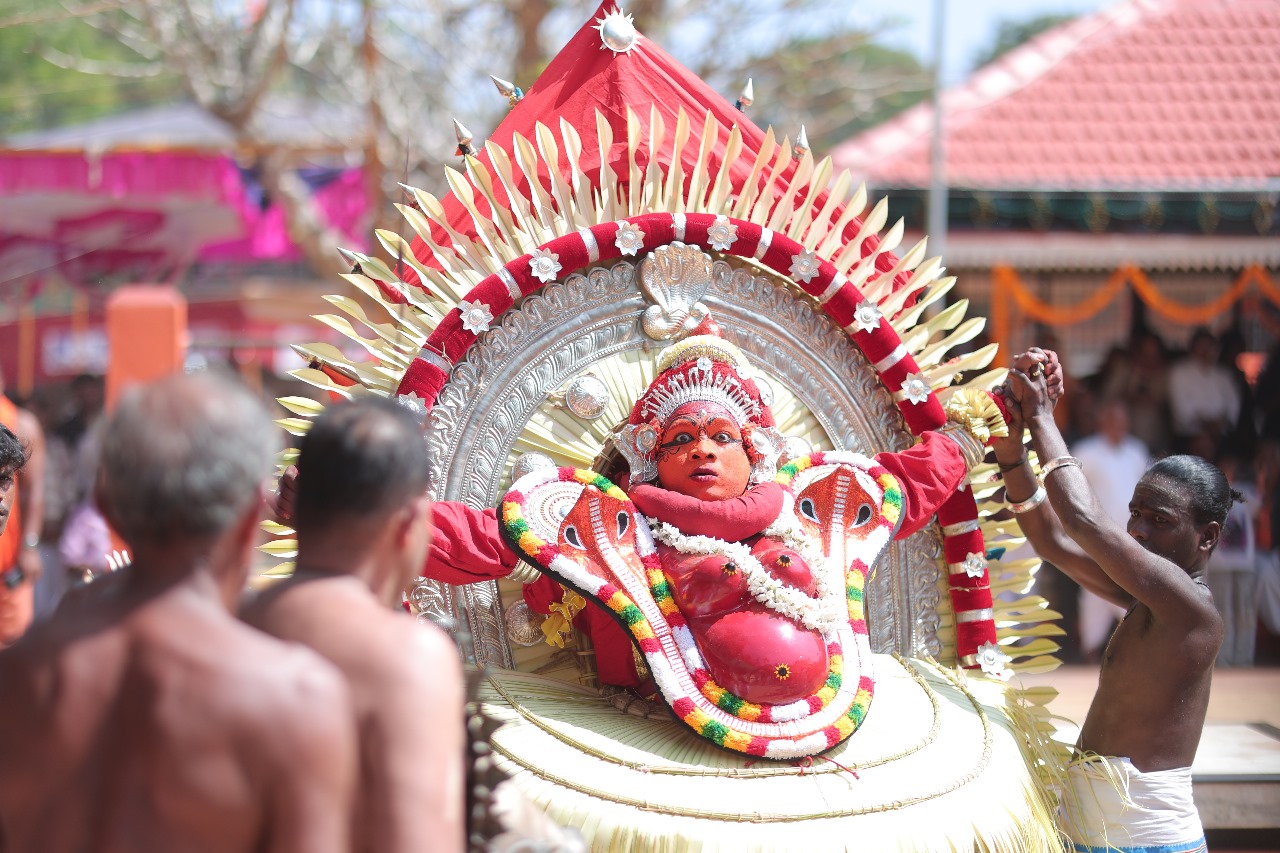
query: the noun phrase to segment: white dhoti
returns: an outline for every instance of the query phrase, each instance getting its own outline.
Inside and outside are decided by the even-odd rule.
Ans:
[[[1207,850],[1203,829],[1192,795],[1191,771],[1190,767],[1148,772],[1139,771],[1128,759],[1094,756],[1077,760],[1068,767],[1068,781],[1060,809],[1062,827],[1076,851],[1122,851],[1126,853],[1202,853]]]

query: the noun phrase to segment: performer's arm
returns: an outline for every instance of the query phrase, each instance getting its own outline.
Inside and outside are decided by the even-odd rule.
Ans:
[[[631,487],[628,495],[642,513],[651,518],[678,526],[682,533],[718,538],[730,542],[737,542],[758,534],[776,519],[783,506],[783,488],[776,483],[768,482],[756,485],[738,498],[716,501],[700,499],[648,484],[641,484]]]
[[[895,453],[883,452],[875,456],[875,461],[896,477],[903,492],[904,504],[900,522],[894,538],[906,538],[926,525],[942,505],[964,482],[968,469],[960,448],[951,438],[935,432],[924,432],[919,443],[906,450]]]
[[[473,583],[503,577],[510,573],[518,563],[518,558],[502,539],[495,509],[475,510],[461,503],[440,501],[432,505],[432,538],[423,575],[432,579],[456,585]]]

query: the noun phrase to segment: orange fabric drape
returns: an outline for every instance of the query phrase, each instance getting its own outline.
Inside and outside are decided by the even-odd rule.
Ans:
[[[1264,268],[1256,264],[1245,268],[1232,286],[1217,298],[1207,303],[1190,305],[1176,301],[1163,293],[1140,268],[1128,265],[1116,269],[1097,290],[1073,305],[1057,305],[1045,302],[1030,292],[1015,270],[1008,266],[998,265],[992,269],[992,338],[999,344],[1002,362],[1008,364],[1007,343],[1010,337],[1013,309],[1035,321],[1056,326],[1076,324],[1091,319],[1107,307],[1128,286],[1155,312],[1177,323],[1188,325],[1206,324],[1229,309],[1254,286],[1273,304],[1280,305],[1280,290]]]

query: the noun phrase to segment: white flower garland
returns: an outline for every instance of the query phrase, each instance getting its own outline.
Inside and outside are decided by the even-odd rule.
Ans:
[[[829,634],[849,618],[842,573],[838,585],[829,582],[825,557],[812,541],[802,533],[797,519],[785,510],[764,533],[768,536],[775,537],[802,556],[813,574],[817,595],[811,597],[772,576],[746,546],[712,537],[683,534],[678,528],[663,522],[650,522],[655,539],[685,554],[718,555],[731,559],[744,574],[748,591],[755,600],[767,608],[822,634]]]

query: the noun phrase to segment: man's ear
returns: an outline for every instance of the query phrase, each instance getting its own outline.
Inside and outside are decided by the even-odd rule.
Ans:
[[[415,498],[408,503],[399,511],[395,532],[396,545],[403,548],[408,542],[419,524],[429,524],[431,501],[425,494]]]
[[[1201,532],[1198,546],[1199,550],[1206,551],[1212,551],[1217,544],[1221,533],[1221,524],[1215,520],[1206,524]]]

